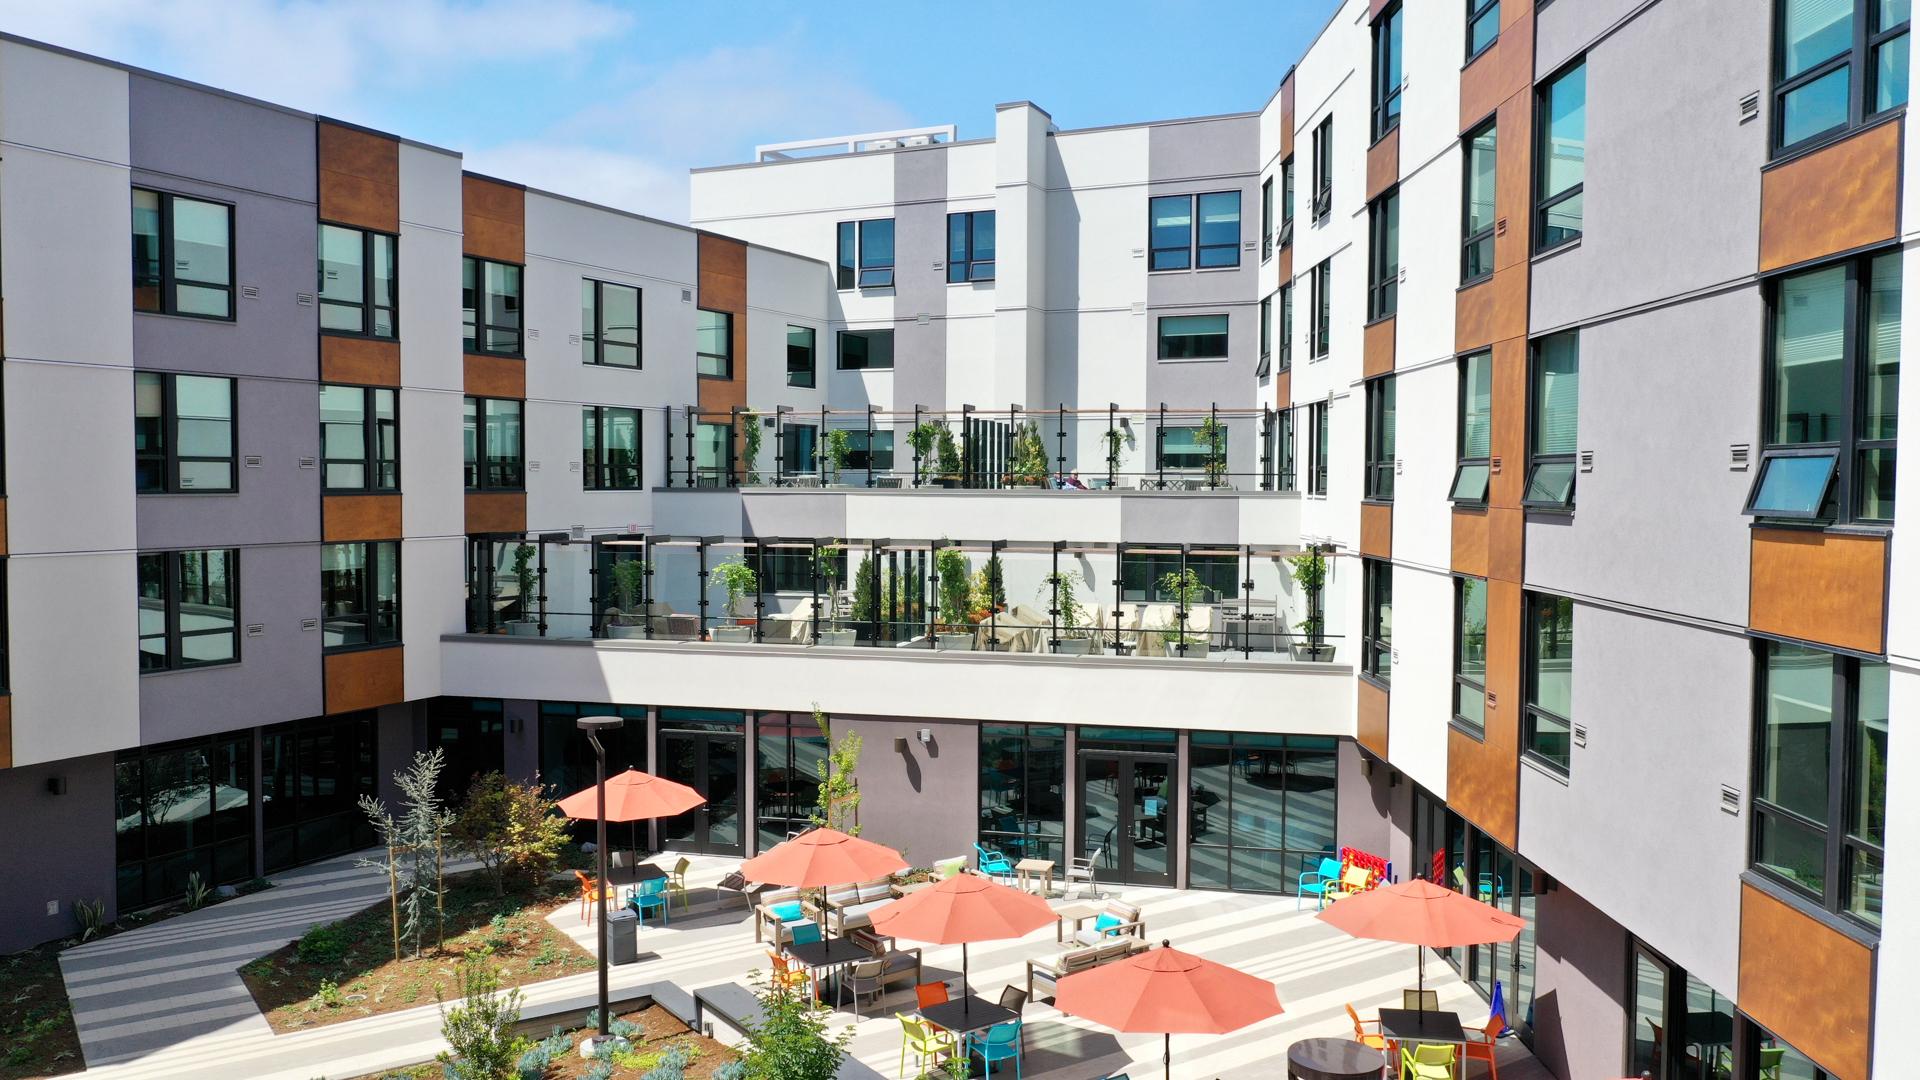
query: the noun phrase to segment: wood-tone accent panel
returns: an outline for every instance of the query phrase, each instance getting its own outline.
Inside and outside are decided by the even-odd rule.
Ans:
[[[1384,10],[1393,0],[1370,0],[1369,20],[1377,19]]]
[[[5,497],[0,497],[0,557],[9,554],[7,539],[7,503]]]
[[[472,354],[464,354],[463,392],[473,396],[525,399],[526,361],[520,359]]]
[[[1399,144],[1400,140],[1400,128],[1396,127],[1374,143],[1367,152],[1366,167],[1366,197],[1370,202],[1400,180]]]
[[[1286,409],[1292,406],[1291,385],[1291,367],[1287,370],[1280,372],[1275,376],[1275,386],[1274,407],[1278,409]],[[0,507],[0,514],[4,513],[3,507]]]
[[[1489,578],[1518,583],[1524,581],[1524,558],[1525,512],[1519,508],[1488,507],[1486,573]]]
[[[1357,679],[1356,724],[1356,740],[1384,761],[1388,755],[1389,694],[1386,690],[1365,679]]]
[[[1496,147],[1494,267],[1496,271],[1528,267],[1531,251],[1531,226],[1533,94],[1531,84],[1523,86],[1499,106],[1496,125]]]
[[[1389,560],[1392,556],[1392,532],[1393,508],[1390,503],[1362,502],[1361,507],[1360,551],[1363,556]]]
[[[526,495],[522,492],[470,492],[465,495],[465,530],[468,534],[491,533],[513,533],[524,532],[526,528]]]
[[[1531,86],[1533,57],[1532,16],[1527,12],[1512,28],[1504,29],[1499,40],[1460,72],[1460,98],[1459,131],[1463,133],[1483,120],[1517,93]]]
[[[1363,332],[1363,377],[1368,378],[1391,373],[1395,368],[1396,317],[1390,316],[1365,325]]]
[[[317,124],[317,148],[318,212],[320,219],[397,234],[399,227],[399,140],[322,121]]]
[[[1490,506],[1516,508],[1521,505],[1526,477],[1527,344],[1523,339],[1514,338],[1495,342],[1491,349],[1493,369],[1492,382],[1491,455],[1488,498]]]
[[[404,702],[404,647],[395,646],[328,654],[324,655],[324,707],[327,713],[334,714],[373,708]]]
[[[730,312],[732,316],[733,373],[730,379],[703,377],[697,379],[698,406],[702,413],[721,417],[748,403],[748,320],[747,247],[742,241],[702,233],[699,237],[697,281],[699,307],[709,310]],[[736,452],[743,452],[744,433],[736,432]]]
[[[1521,589],[1518,583],[1488,579],[1487,672],[1488,697],[1483,741],[1451,728],[1448,733],[1448,801],[1451,806],[1508,847],[1517,847],[1519,728],[1520,709],[1518,656],[1520,643]]]
[[[464,254],[514,263],[525,263],[525,192],[521,187],[469,174],[462,175]]]
[[[1295,100],[1295,77],[1290,73],[1283,81],[1280,88],[1281,102],[1281,122],[1279,156],[1282,161],[1294,152]],[[1296,183],[1298,178],[1296,169]]]
[[[1291,284],[1293,277],[1294,258],[1293,251],[1293,244],[1289,242],[1281,247],[1278,254],[1278,281],[1283,285]]]
[[[402,498],[399,494],[329,495],[323,497],[323,539],[328,542],[399,539],[402,535]]]
[[[400,384],[400,348],[397,341],[323,334],[320,338],[320,371],[322,381],[398,388]]]
[[[1489,555],[1489,516],[1487,510],[1455,509],[1452,514],[1450,570],[1477,577],[1486,577],[1488,573]]]
[[[0,769],[7,769],[13,766],[11,747],[11,695],[0,695]]]
[[[1833,145],[1763,171],[1759,269],[1764,272],[1893,239],[1898,234],[1900,215],[1901,148],[1903,117],[1872,126]]]
[[[1528,269],[1525,264],[1495,272],[1490,278],[1456,292],[1456,351],[1462,353],[1474,351],[1509,338],[1523,338],[1527,335],[1528,307]]]
[[[1748,883],[1741,883],[1740,961],[1737,994],[1742,1011],[1841,1080],[1866,1080],[1870,1073],[1869,1061],[1875,963],[1872,949]]]
[[[1501,24],[1503,33],[1518,22],[1522,16],[1531,16],[1535,6],[1532,0],[1507,0],[1502,5],[1502,13]]]
[[[1888,549],[1886,537],[1785,529],[1754,529],[1751,538],[1750,626],[1762,632],[1870,653],[1883,653]]]

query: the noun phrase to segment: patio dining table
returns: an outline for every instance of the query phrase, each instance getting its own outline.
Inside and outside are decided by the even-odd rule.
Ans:
[[[827,938],[810,942],[790,942],[785,947],[787,954],[815,972],[827,972],[829,977],[837,976],[839,970],[849,964],[862,960],[871,959],[873,954],[865,947],[847,938]]]

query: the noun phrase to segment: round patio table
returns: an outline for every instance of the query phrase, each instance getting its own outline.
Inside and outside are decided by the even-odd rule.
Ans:
[[[1287,1077],[1291,1080],[1377,1080],[1386,1068],[1386,1057],[1379,1051],[1345,1038],[1313,1038],[1294,1042],[1288,1050]]]

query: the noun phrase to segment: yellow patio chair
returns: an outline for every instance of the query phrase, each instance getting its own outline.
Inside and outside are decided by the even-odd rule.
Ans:
[[[690,909],[690,896],[685,876],[690,866],[690,860],[682,856],[669,876],[667,886],[669,904],[677,896],[684,911]]]
[[[1453,1080],[1456,1055],[1456,1047],[1450,1044],[1422,1044],[1410,1047],[1403,1044],[1401,1054],[1402,1063],[1401,1080]]]
[[[1329,902],[1367,891],[1371,887],[1372,871],[1364,867],[1356,865],[1348,865],[1339,881],[1326,885],[1325,895]]]
[[[904,1078],[907,1051],[912,1050],[916,1056],[916,1062],[919,1068],[917,1077],[926,1077],[929,1061],[937,1065],[943,1056],[949,1056],[957,1052],[957,1042],[953,1033],[935,1027],[924,1020],[896,1013],[904,1028],[899,1070]]]

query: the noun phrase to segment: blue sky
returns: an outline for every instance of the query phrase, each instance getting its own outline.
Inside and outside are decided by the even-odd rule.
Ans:
[[[955,122],[962,138],[990,135],[995,102],[1027,98],[1045,107],[1064,128],[1260,108],[1330,14],[1335,0],[1213,0],[1206,4],[994,2],[873,4],[458,0],[0,0],[0,29],[461,150],[472,169],[666,218],[685,219],[687,168],[748,160],[756,143]]]

